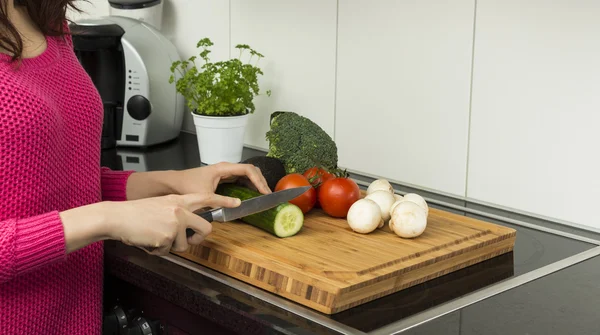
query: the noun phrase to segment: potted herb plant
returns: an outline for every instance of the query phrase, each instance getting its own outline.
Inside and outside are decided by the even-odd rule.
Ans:
[[[248,45],[240,44],[235,47],[239,50],[239,56],[225,61],[211,62],[209,58],[210,48],[213,44],[209,38],[203,38],[198,43],[196,47],[203,50],[199,53],[200,59],[195,55],[186,60],[174,62],[171,66],[170,84],[175,82],[177,92],[183,95],[192,113],[196,130],[201,161],[205,164],[212,164],[225,161],[236,163],[241,162],[245,132],[249,115],[255,112],[254,98],[260,94],[258,82],[258,76],[263,74],[258,64],[263,55],[254,50]],[[271,92],[266,90],[266,95],[270,96]]]

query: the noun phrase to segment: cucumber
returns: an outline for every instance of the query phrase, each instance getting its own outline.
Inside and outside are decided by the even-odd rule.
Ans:
[[[304,222],[304,214],[298,206],[290,203],[283,203],[273,208],[241,218],[240,220],[253,226],[268,232],[275,236],[282,238],[293,236],[301,230]],[[262,194],[249,188],[233,184],[221,184],[216,188],[216,193],[220,195],[238,198],[243,201],[262,195]]]

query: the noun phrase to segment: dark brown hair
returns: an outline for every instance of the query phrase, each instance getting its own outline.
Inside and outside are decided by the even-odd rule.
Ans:
[[[14,7],[24,7],[33,22],[45,36],[62,36],[66,33],[64,23],[67,22],[66,15],[68,6],[77,12],[81,12],[74,4],[75,0],[14,0]],[[21,59],[23,51],[23,41],[18,31],[10,21],[7,14],[8,8],[8,0],[0,0],[0,48],[8,51],[15,60]]]

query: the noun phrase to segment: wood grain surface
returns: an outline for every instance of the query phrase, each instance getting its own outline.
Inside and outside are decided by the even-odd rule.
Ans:
[[[326,314],[333,314],[458,270],[513,250],[517,231],[513,229],[452,213],[430,208],[427,228],[421,236],[413,239],[403,239],[393,233],[387,226],[365,235],[354,233],[349,227],[345,219],[334,219],[317,209],[306,214],[303,228],[296,236],[281,239],[261,230],[241,222],[214,223],[212,232],[203,243],[177,255]]]

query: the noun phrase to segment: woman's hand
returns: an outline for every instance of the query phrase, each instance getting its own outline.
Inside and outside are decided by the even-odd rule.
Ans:
[[[225,182],[234,182],[238,180],[246,186],[257,190],[261,193],[266,194],[271,193],[267,183],[260,170],[256,167],[250,164],[222,163],[180,171],[167,171],[137,172],[132,174],[129,178],[127,185],[127,196],[128,200],[133,200],[165,195],[170,194],[213,193],[218,185]]]
[[[232,182],[239,181],[249,187],[255,189],[263,194],[271,193],[267,183],[259,168],[249,164],[220,163],[218,164],[181,171],[172,182],[172,185],[177,194],[186,194],[200,192],[214,192],[220,183]]]
[[[117,240],[129,245],[143,248],[152,254],[161,255],[167,254],[171,251],[180,252],[187,250],[189,246],[201,243],[212,230],[211,224],[192,212],[202,208],[237,207],[241,200],[217,195],[210,192],[181,195],[173,195],[123,202],[103,202],[69,210],[60,213],[63,222],[68,253],[96,241],[107,239]],[[188,238],[185,233],[187,228],[193,229],[196,233]]]

